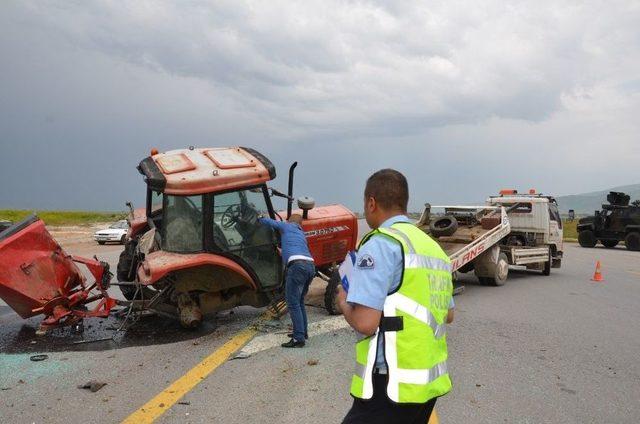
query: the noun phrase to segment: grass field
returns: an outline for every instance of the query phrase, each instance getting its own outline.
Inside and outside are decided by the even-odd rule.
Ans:
[[[126,212],[102,212],[80,211],[35,211],[38,216],[48,225],[85,225],[95,223],[111,222],[126,218]],[[34,211],[28,210],[0,210],[0,220],[8,220],[17,222],[34,213]]]
[[[563,223],[563,229],[564,239],[567,240],[571,240],[573,241],[577,240],[578,236],[577,231],[577,227],[578,219],[571,221],[564,220]]]

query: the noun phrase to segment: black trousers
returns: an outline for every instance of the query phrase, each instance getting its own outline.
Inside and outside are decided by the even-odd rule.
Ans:
[[[406,405],[393,403],[386,395],[387,375],[373,374],[373,397],[369,400],[355,399],[351,408],[343,420],[342,424],[357,424],[361,423],[372,424],[427,424],[436,402],[437,397],[424,404],[414,404]]]

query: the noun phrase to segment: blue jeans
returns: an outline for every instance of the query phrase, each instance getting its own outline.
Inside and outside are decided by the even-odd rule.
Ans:
[[[286,300],[293,327],[293,338],[297,341],[304,341],[308,323],[304,302],[304,298],[308,290],[309,286],[315,275],[315,268],[314,263],[307,261],[296,261],[287,266],[285,280],[285,292]]]

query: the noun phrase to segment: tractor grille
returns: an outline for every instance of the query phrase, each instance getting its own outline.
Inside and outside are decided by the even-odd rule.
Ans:
[[[347,240],[339,240],[337,241],[331,241],[323,244],[322,249],[322,256],[323,262],[342,261],[347,253]]]

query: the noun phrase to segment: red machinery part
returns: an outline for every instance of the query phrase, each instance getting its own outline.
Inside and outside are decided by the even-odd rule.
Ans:
[[[45,227],[44,222],[34,215],[0,233],[0,297],[23,318],[44,314],[47,318],[42,322],[46,326],[56,326],[66,323],[73,317],[107,316],[116,302],[106,292],[111,275],[107,264],[96,259],[89,259],[68,255],[52,237]],[[88,286],[76,263],[85,265],[96,281]],[[97,301],[92,310],[85,310],[84,305]]]

